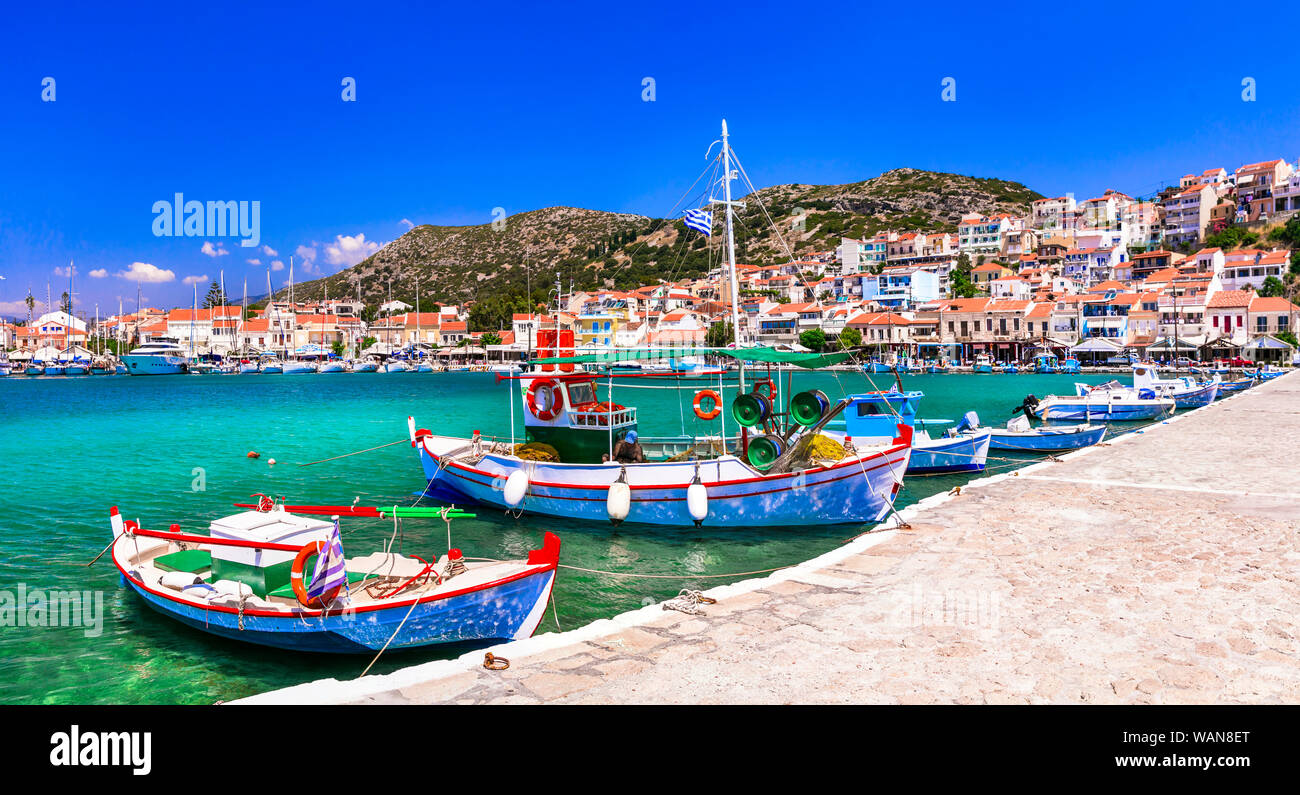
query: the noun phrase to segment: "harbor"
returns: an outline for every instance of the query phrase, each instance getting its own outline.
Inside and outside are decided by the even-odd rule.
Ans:
[[[129,701],[212,704],[323,678],[352,679],[367,665],[364,658],[268,651],[165,620],[121,584],[110,561],[85,566],[112,537],[108,510],[116,504],[125,518],[157,531],[178,523],[183,533],[203,532],[259,492],[291,504],[419,505],[427,481],[408,440],[407,416],[435,417],[439,433],[509,440],[512,420],[522,436],[526,407],[494,373],[454,373],[302,379],[286,375],[251,378],[22,378],[0,385],[0,454],[13,461],[31,460],[31,439],[76,439],[75,455],[41,454],[39,468],[18,468],[21,493],[0,533],[17,554],[7,563],[7,580],[36,589],[98,593],[104,598],[98,634],[79,628],[10,627],[0,639],[1,702],[110,703]],[[832,550],[870,527],[851,524],[774,528],[612,526],[607,519],[579,522],[473,506],[475,518],[456,518],[449,542],[442,520],[404,520],[397,548],[428,559],[454,545],[475,558],[521,559],[551,531],[562,538],[561,564],[547,618],[536,628],[539,636],[581,626],[672,597],[682,588],[699,589],[746,578],[726,575],[791,566]],[[1107,376],[1026,374],[981,376],[901,375],[904,390],[923,392],[920,417],[955,420],[974,410],[986,426],[1000,426],[1027,394],[1071,393],[1076,383],[1100,384]],[[705,423],[692,412],[696,384],[685,390],[615,388],[616,399],[635,402],[646,437],[670,436],[682,430],[701,435],[721,426],[723,417]],[[985,471],[907,475],[895,500],[898,510],[981,477],[1034,464],[1047,453],[990,449]],[[888,389],[893,377],[859,372],[802,371],[793,375],[793,391],[819,390],[835,400],[864,389]],[[395,539],[391,520],[344,517],[343,544],[350,555],[368,553]],[[384,652],[371,675],[460,656],[465,646]],[[1146,427],[1137,422],[1109,425],[1107,439]],[[52,658],[83,661],[38,676]]]
[[[253,696],[240,703],[867,703],[1075,704],[1290,703],[1300,699],[1300,635],[1291,607],[1300,595],[1292,570],[1300,555],[1296,532],[1300,506],[1300,475],[1289,465],[1300,424],[1300,380],[1284,377],[1074,453],[937,492],[908,505],[881,527],[773,573],[711,588],[666,610],[662,600],[572,629],[362,678],[332,678]],[[510,661],[505,671],[484,668],[485,652]],[[1239,455],[1242,440],[1250,440],[1251,455]]]

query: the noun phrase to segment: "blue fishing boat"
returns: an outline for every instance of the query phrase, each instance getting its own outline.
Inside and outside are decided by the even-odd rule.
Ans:
[[[1257,379],[1252,376],[1244,378],[1221,382],[1219,385],[1218,397],[1222,397],[1242,391],[1249,388],[1257,383]]]
[[[1058,363],[1058,359],[1055,354],[1049,352],[1037,355],[1034,360],[1034,372],[1040,374],[1054,374],[1062,371]]]
[[[976,357],[972,370],[975,373],[987,373],[991,374],[993,371],[993,366],[989,355],[981,354]]]
[[[1054,452],[1077,449],[1097,444],[1104,438],[1107,426],[1103,424],[1094,425],[1088,424],[1031,427],[1029,421],[1022,416],[1009,421],[1006,428],[992,428],[990,449],[1026,452]]]
[[[336,522],[322,521],[264,500],[257,508],[212,522],[208,535],[185,533],[175,524],[167,531],[146,530],[112,510],[112,557],[124,584],[156,611],[204,632],[255,644],[306,652],[363,653],[467,641],[500,641],[529,637],[541,622],[555,581],[560,549],[559,538],[546,532],[543,545],[521,561],[469,561],[455,548],[429,562],[417,556],[380,552],[357,558],[344,557]],[[344,506],[290,506],[296,509],[372,518],[386,518],[393,509],[361,509]],[[311,580],[320,575],[340,584],[320,594],[312,594]],[[322,552],[330,559],[329,571],[308,567],[308,561]],[[438,509],[426,509],[430,518],[442,518]]]
[[[1256,370],[1255,375],[1260,381],[1269,381],[1287,372],[1284,370],[1271,365],[1264,368],[1260,368]]]
[[[1078,359],[1071,357],[1064,360],[1060,367],[1060,372],[1064,374],[1079,374],[1081,371],[1080,363]]]

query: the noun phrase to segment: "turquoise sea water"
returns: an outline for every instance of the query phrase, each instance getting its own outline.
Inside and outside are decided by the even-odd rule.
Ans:
[[[103,595],[102,634],[90,638],[83,627],[5,627],[0,630],[0,703],[211,703],[323,677],[353,678],[369,659],[283,652],[216,638],[164,618],[118,585],[118,576],[107,556],[88,569],[86,564],[110,541],[109,506],[153,529],[177,523],[186,531],[206,532],[207,524],[256,491],[283,496],[296,503],[412,504],[425,482],[414,452],[407,443],[304,468],[301,464],[406,438],[406,416],[437,433],[510,435],[507,386],[485,373],[43,378],[0,378],[0,593],[39,589],[100,591]],[[656,529],[566,522],[480,509],[478,519],[456,521],[452,541],[470,556],[518,558],[539,544],[544,529],[561,535],[562,563],[608,571],[683,575],[681,580],[642,580],[561,570],[554,601],[561,628],[568,629],[674,595],[683,587],[711,587],[731,580],[698,578],[702,575],[752,571],[796,563],[834,548],[865,528],[848,526],[756,530]],[[1067,394],[1075,381],[1099,382],[1107,377],[955,374],[904,376],[905,388],[925,391],[920,416],[955,420],[973,408],[987,425],[1003,423],[1025,394]],[[651,435],[706,429],[690,412],[691,392],[618,390],[615,400],[638,407],[641,431]],[[344,543],[349,555],[372,552],[393,533],[392,523],[378,520],[344,520]],[[797,373],[795,389],[822,388],[832,397],[873,388],[860,373]],[[444,524],[406,521],[402,544],[407,551],[426,556],[446,551]],[[969,480],[968,475],[907,479],[899,507]],[[373,673],[462,653],[468,646],[384,654]],[[989,470],[1037,459],[993,460]],[[893,376],[874,375],[875,384],[886,388]],[[538,632],[556,631],[550,613]]]

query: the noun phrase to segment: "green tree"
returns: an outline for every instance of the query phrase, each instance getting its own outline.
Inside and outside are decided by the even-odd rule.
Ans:
[[[846,327],[840,333],[839,338],[841,347],[845,349],[859,347],[862,343],[862,337],[861,333],[858,329]]]
[[[360,349],[365,350],[376,344],[377,338],[373,336],[365,336],[361,342]]]
[[[62,293],[60,305],[60,310],[69,315],[72,313],[72,302],[69,295],[66,291]]]
[[[1274,276],[1269,276],[1263,282],[1258,292],[1261,297],[1281,297],[1284,293],[1284,286],[1282,281]]]
[[[800,344],[813,351],[821,351],[825,346],[827,341],[825,333],[821,328],[812,328],[801,333],[799,337]]]
[[[332,343],[331,348],[336,356],[343,356],[346,350],[346,346],[344,342],[340,340],[336,340]]]
[[[727,323],[718,322],[712,324],[706,333],[706,347],[721,348],[725,347],[733,341],[732,323]]]
[[[29,293],[25,301],[28,311],[29,315],[34,313],[34,309],[35,301],[34,297]]]
[[[202,307],[206,309],[223,305],[223,298],[219,282],[213,281],[210,285],[209,289],[203,301]]]
[[[502,344],[502,339],[500,335],[492,331],[487,331],[482,334],[480,338],[481,344],[485,346],[490,345],[498,345]]]
[[[1300,342],[1294,332],[1287,330],[1278,332],[1275,336],[1279,339],[1284,341],[1296,348],[1300,348]]]

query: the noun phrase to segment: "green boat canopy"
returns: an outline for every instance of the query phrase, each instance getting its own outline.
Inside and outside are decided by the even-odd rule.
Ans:
[[[614,349],[604,352],[563,357],[552,357],[533,359],[532,364],[615,364],[625,362],[694,356],[709,354],[727,357],[740,361],[753,363],[788,364],[808,369],[816,369],[831,366],[846,361],[854,355],[852,351],[825,354],[784,351],[769,347],[739,348],[642,348]]]

